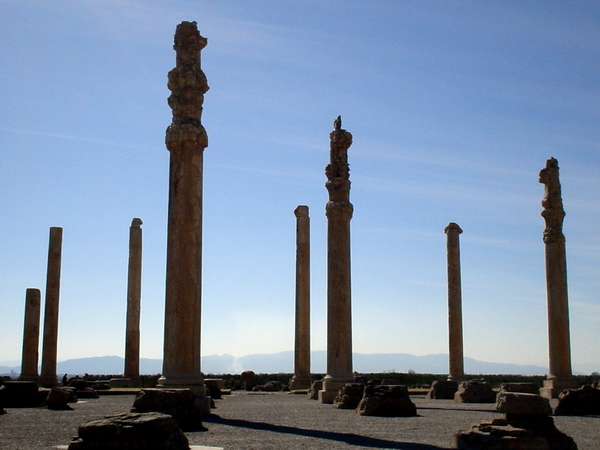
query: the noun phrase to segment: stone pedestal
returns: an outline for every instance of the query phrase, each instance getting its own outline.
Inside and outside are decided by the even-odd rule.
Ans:
[[[128,277],[127,296],[126,347],[125,348],[124,377],[130,379],[134,385],[139,379],[139,363],[140,331],[139,327],[140,321],[141,278],[142,264],[142,220],[138,218],[134,218],[130,226],[129,245]]]
[[[38,381],[38,354],[39,338],[40,316],[40,293],[39,289],[29,288],[26,291],[24,324],[23,339],[22,357],[21,374],[19,379],[25,381]]]
[[[196,22],[182,22],[177,27],[175,35],[176,67],[169,72],[168,86],[171,91],[169,104],[173,111],[173,120],[166,133],[166,145],[170,153],[169,197],[168,220],[165,322],[163,373],[158,386],[167,387],[187,387],[198,393],[203,393],[204,387],[200,364],[202,226],[202,199],[203,153],[208,144],[206,132],[201,123],[201,117],[204,94],[209,88],[200,64],[200,53],[208,41],[198,33]]]
[[[447,255],[448,277],[448,309],[449,331],[449,380],[459,380],[464,377],[463,360],[462,306],[461,280],[460,249],[459,237],[462,232],[460,226],[455,223],[450,223],[444,230],[447,236]]]
[[[347,152],[352,143],[352,134],[341,128],[341,116],[334,123],[334,130],[330,135],[330,164],[326,167],[327,184],[329,199],[326,208],[328,223],[328,246],[327,337],[327,374],[323,380],[323,389],[319,394],[319,400],[323,403],[332,403],[339,389],[345,384],[353,382],[352,350],[351,309],[350,222],[353,212],[353,207],[349,200],[350,185]]]
[[[57,376],[57,349],[59,306],[62,241],[63,228],[58,227],[50,227],[47,273],[47,280],[45,296],[45,304],[42,357],[41,374],[39,380],[40,385],[46,387],[52,387],[58,383]]]
[[[545,228],[543,236],[545,247],[547,290],[548,320],[549,348],[549,376],[539,394],[548,398],[556,398],[563,388],[573,387],[571,364],[567,277],[565,242],[563,231],[563,222],[565,214],[562,201],[558,161],[552,158],[546,161],[546,167],[540,172],[539,181],[545,185],[545,194],[542,203],[543,210],[541,214],[545,221]]]
[[[289,386],[290,390],[307,389],[311,387],[310,366],[310,222],[308,206],[300,206],[296,208],[294,212],[297,220],[296,270],[296,286],[295,335],[294,374]]]

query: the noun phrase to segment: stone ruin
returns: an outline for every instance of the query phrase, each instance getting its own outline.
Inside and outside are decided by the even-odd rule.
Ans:
[[[499,396],[497,404],[497,410],[505,414],[505,418],[495,419],[475,425],[468,431],[461,431],[455,435],[456,448],[462,450],[576,450],[577,446],[572,438],[561,432],[556,428],[552,417],[549,417],[552,413],[548,400],[535,394],[515,393],[506,392]]]

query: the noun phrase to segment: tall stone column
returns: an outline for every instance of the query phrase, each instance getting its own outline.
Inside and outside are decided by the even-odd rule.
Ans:
[[[352,351],[351,308],[350,222],[353,212],[353,207],[349,200],[350,185],[347,152],[352,143],[352,134],[342,128],[341,118],[339,115],[334,124],[334,130],[330,134],[330,164],[326,167],[327,187],[329,194],[329,200],[326,207],[326,213],[328,221],[328,250],[327,333],[327,374],[323,381],[323,389],[319,393],[319,400],[323,403],[332,403],[340,387],[353,380]]]
[[[196,22],[182,22],[177,26],[174,42],[176,54],[176,67],[168,73],[168,88],[172,91],[168,102],[173,112],[172,124],[168,128],[166,134],[166,145],[170,153],[170,164],[165,315],[163,373],[159,381],[160,386],[189,387],[202,394],[204,386],[200,365],[201,284],[202,238],[202,202],[203,152],[208,144],[207,134],[201,123],[201,118],[204,95],[209,88],[200,64],[200,53],[208,41],[198,33]]]
[[[26,381],[38,381],[38,355],[39,339],[40,317],[40,293],[39,289],[29,288],[26,291],[24,325],[23,337],[22,360],[20,379]]]
[[[124,377],[136,381],[139,377],[140,319],[141,287],[142,259],[142,231],[141,226],[143,222],[140,218],[133,218],[130,228],[129,241],[127,300],[126,339],[124,370]]]
[[[297,226],[296,239],[296,279],[295,310],[295,346],[294,373],[290,385],[290,390],[309,388],[311,383],[310,370],[310,222],[308,206],[298,206],[294,211]]]
[[[571,363],[567,279],[565,240],[562,228],[565,215],[562,201],[558,162],[554,157],[546,161],[546,167],[539,173],[539,182],[545,185],[545,194],[542,203],[543,210],[541,214],[545,221],[545,229],[543,235],[545,246],[549,347],[549,374],[544,386],[540,391],[540,395],[550,398],[556,398],[562,389],[573,387]]]
[[[46,387],[51,387],[57,384],[57,350],[58,328],[60,285],[62,243],[63,228],[59,227],[51,227],[50,229],[46,286],[43,339],[41,374],[39,380],[40,385]]]
[[[447,236],[447,254],[448,276],[448,309],[449,331],[449,380],[459,380],[464,377],[463,359],[462,307],[461,282],[460,251],[459,237],[462,232],[460,226],[455,223],[450,223],[444,230]]]

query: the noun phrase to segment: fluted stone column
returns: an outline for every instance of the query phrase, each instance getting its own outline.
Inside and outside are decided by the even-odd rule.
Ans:
[[[177,27],[174,42],[176,54],[176,67],[169,72],[168,86],[171,91],[169,105],[173,111],[173,120],[166,133],[166,145],[170,153],[169,199],[167,253],[165,322],[163,373],[159,381],[160,386],[189,387],[202,394],[204,387],[200,364],[201,289],[203,152],[208,144],[207,134],[201,123],[201,117],[204,95],[209,88],[200,64],[200,53],[208,41],[198,33],[196,22],[182,22]]]
[[[129,243],[128,277],[127,294],[126,344],[125,352],[124,373],[125,378],[129,378],[133,381],[139,378],[140,321],[141,285],[142,263],[142,231],[141,226],[143,222],[140,218],[133,218],[130,228]]]
[[[461,282],[460,249],[459,236],[463,231],[456,223],[450,223],[444,230],[447,236],[447,254],[448,276],[448,309],[449,331],[449,380],[459,380],[464,377],[463,359],[462,307]]]
[[[40,317],[40,293],[39,289],[29,288],[26,291],[24,325],[23,337],[22,358],[21,372],[20,379],[26,381],[38,381],[38,355],[39,339]]]
[[[294,373],[290,385],[290,390],[303,389],[309,388],[311,383],[310,370],[310,222],[308,206],[300,205],[294,211],[297,220],[296,245],[296,274],[295,317],[295,346]]]
[[[328,221],[328,251],[327,332],[327,374],[323,381],[323,389],[319,393],[319,400],[323,403],[332,403],[340,387],[344,384],[353,380],[352,352],[351,307],[350,222],[353,212],[353,207],[349,200],[350,185],[347,152],[352,143],[352,134],[342,128],[341,117],[338,117],[334,123],[334,130],[330,135],[330,164],[326,167],[327,185],[329,200],[326,207],[326,213]]]
[[[63,229],[60,227],[51,227],[50,229],[46,286],[43,339],[41,374],[39,380],[40,386],[50,387],[57,384],[57,350],[58,328],[60,285],[62,243]]]
[[[563,222],[565,214],[562,201],[558,162],[554,157],[546,161],[546,167],[540,171],[539,182],[545,185],[545,194],[542,203],[543,210],[541,214],[545,221],[545,227],[543,238],[545,245],[549,346],[549,374],[544,386],[540,391],[540,395],[550,398],[556,398],[562,389],[573,387],[570,350],[570,339],[565,238],[563,232]]]

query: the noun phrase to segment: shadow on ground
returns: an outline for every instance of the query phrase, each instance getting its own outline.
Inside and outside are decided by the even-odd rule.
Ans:
[[[212,415],[203,420],[204,422],[251,429],[281,433],[292,434],[314,438],[333,440],[347,444],[371,448],[399,449],[404,450],[448,450],[448,449],[431,445],[416,443],[412,443],[392,441],[364,436],[351,433],[344,433],[307,429],[281,425],[277,425],[264,422],[256,422],[238,419],[229,419],[220,417],[216,415]]]

